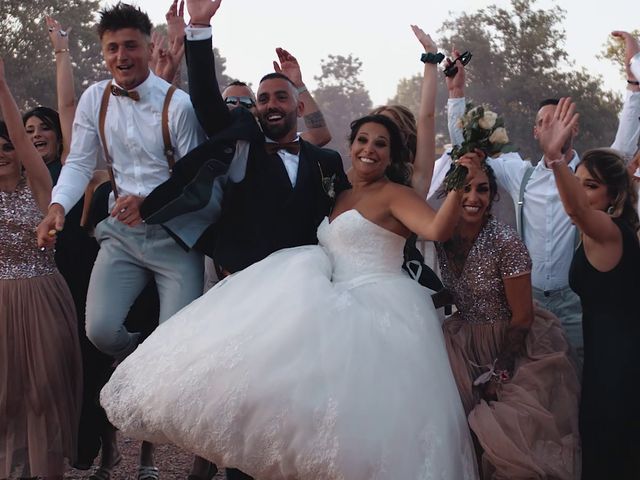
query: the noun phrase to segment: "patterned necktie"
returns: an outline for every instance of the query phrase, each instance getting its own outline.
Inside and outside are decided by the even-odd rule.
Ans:
[[[276,153],[280,150],[285,150],[291,154],[298,155],[300,151],[300,141],[292,141],[294,142],[280,143],[265,142],[265,148],[268,154],[272,154]]]
[[[134,101],[139,101],[140,99],[139,93],[134,90],[128,91],[119,87],[115,85],[111,85],[111,94],[117,97],[126,97],[131,99]]]

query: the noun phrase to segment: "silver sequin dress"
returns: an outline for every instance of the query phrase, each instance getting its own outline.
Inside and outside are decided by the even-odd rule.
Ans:
[[[11,478],[62,475],[65,467],[64,458],[74,458],[76,447],[75,441],[79,414],[82,372],[76,318],[72,299],[65,281],[56,270],[51,251],[41,252],[36,245],[35,228],[42,217],[24,177],[13,192],[0,192],[0,478]]]
[[[472,245],[461,271],[455,272],[443,244],[436,244],[444,284],[451,291],[458,312],[446,320],[443,327],[451,365],[470,425],[482,449],[481,472],[484,479],[579,479],[580,452],[577,418],[580,386],[578,372],[568,353],[569,348],[558,319],[550,313],[536,307],[533,323],[526,339],[526,353],[516,360],[516,368],[512,379],[499,388],[497,401],[487,402],[481,399],[479,388],[473,385],[474,380],[487,371],[501,351],[505,333],[512,316],[503,280],[530,274],[531,262],[527,249],[514,229],[490,217]]]

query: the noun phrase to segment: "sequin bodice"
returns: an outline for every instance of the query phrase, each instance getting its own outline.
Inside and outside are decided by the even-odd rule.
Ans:
[[[333,270],[332,278],[334,282],[348,281],[373,275],[403,275],[401,268],[403,260],[403,249],[406,240],[399,235],[385,229],[365,218],[356,209],[350,209],[341,214],[330,223],[325,219],[318,229],[318,238],[320,245],[325,248],[332,260]]]
[[[38,208],[31,191],[24,177],[13,192],[0,192],[0,279],[11,279],[32,277],[50,274],[56,271],[52,250],[42,251],[37,248],[35,230],[43,215]]]
[[[510,227],[490,218],[478,235],[469,252],[459,276],[453,270],[444,245],[440,243],[436,244],[443,282],[453,296],[455,305],[464,319],[472,323],[493,323],[499,321],[511,321],[511,310],[507,301],[503,279],[528,273],[531,269],[531,262],[527,249],[515,231]]]

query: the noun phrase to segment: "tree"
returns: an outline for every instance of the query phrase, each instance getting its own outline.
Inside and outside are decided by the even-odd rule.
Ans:
[[[99,42],[95,29],[95,14],[100,6],[98,0],[31,0],[27,2],[19,0],[1,0],[0,5],[0,55],[6,59],[7,78],[20,108],[24,109],[38,105],[56,106],[54,54],[47,34],[44,16],[50,15],[59,20],[65,28],[71,27],[70,48],[74,66],[75,85],[79,93],[90,84],[106,75],[103,65]]]
[[[475,56],[467,68],[467,99],[475,103],[485,103],[504,116],[510,138],[521,151],[522,156],[536,161],[541,155],[532,131],[539,102],[544,99],[571,95],[574,99],[581,114],[580,131],[576,141],[576,150],[582,151],[588,148],[612,144],[617,126],[617,112],[621,107],[620,99],[614,94],[603,89],[601,78],[595,77],[584,70],[568,70],[572,66],[565,48],[565,34],[561,26],[565,11],[557,6],[545,10],[535,8],[536,0],[512,0],[508,8],[489,7],[470,13],[465,13],[445,23],[441,29],[440,45],[455,45],[459,51],[470,50]],[[438,131],[448,136],[445,118],[443,114],[445,101],[440,95]],[[400,82],[397,98],[412,96],[408,89],[410,83]],[[419,88],[415,87],[414,98],[419,95]]]
[[[349,132],[350,123],[355,119],[368,113],[373,106],[369,94],[360,78],[362,62],[351,54],[346,57],[339,55],[331,55],[321,62],[321,75],[314,77],[318,84],[318,88],[313,92],[314,98],[324,115],[332,134],[332,140],[328,146],[341,153],[345,166],[350,165],[346,138]]]

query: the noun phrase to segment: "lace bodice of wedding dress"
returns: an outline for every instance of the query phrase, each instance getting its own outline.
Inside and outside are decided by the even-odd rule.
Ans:
[[[330,223],[326,218],[318,229],[318,237],[320,245],[326,249],[333,267],[332,281],[337,282],[349,281],[368,276],[383,275],[400,275],[403,261],[403,250],[406,239],[390,231],[385,229],[365,218],[356,209],[350,209],[341,214]]]

